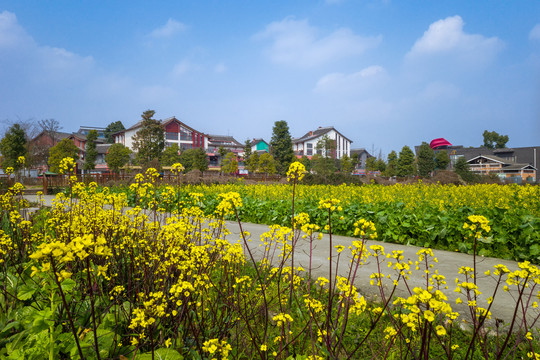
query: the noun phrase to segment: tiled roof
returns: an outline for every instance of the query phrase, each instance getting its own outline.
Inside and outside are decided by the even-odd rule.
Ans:
[[[298,143],[303,142],[317,138],[324,135],[332,130],[336,131],[338,133],[343,137],[348,140],[352,142],[351,140],[346,137],[337,130],[332,126],[327,126],[329,127],[319,127],[317,130],[311,131],[299,138],[293,139],[292,140],[293,143]]]

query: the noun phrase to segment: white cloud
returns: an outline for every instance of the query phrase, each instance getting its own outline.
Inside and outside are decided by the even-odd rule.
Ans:
[[[371,86],[385,77],[386,73],[385,69],[381,66],[377,65],[373,65],[363,69],[360,71],[352,74],[334,73],[328,74],[320,78],[317,83],[314,90],[316,92],[331,92],[335,91],[346,92],[354,90],[357,90]]]
[[[62,48],[38,45],[34,40],[18,23],[15,14],[5,11],[0,14],[0,61],[0,67],[3,71],[3,76],[0,80],[9,83],[14,77],[20,82],[28,81],[34,83],[42,83],[47,82],[51,87],[66,80],[72,82],[78,80],[94,67],[94,59],[89,56],[84,57]]]
[[[214,71],[217,73],[222,73],[227,71],[227,66],[221,62],[214,67]]]
[[[409,58],[417,58],[434,55],[455,56],[462,60],[470,62],[483,62],[488,61],[494,57],[503,47],[503,42],[496,37],[488,38],[478,34],[468,34],[463,31],[464,23],[461,17],[457,15],[449,18],[439,20],[431,24],[428,30],[424,32],[423,36],[417,40],[407,56]]]
[[[34,43],[31,37],[27,35],[23,28],[18,24],[16,15],[12,13],[7,11],[3,11],[0,15],[0,49],[5,48],[19,47],[25,44]]]
[[[202,67],[201,65],[194,63],[188,59],[184,59],[176,64],[173,68],[172,72],[172,76],[179,77],[189,72],[200,70]]]
[[[176,34],[185,30],[186,29],[186,25],[173,19],[169,18],[166,24],[152,31],[149,36],[153,38],[163,38],[170,37]]]
[[[529,35],[529,39],[534,40],[540,40],[540,24],[536,24],[530,32]]]
[[[255,40],[270,40],[271,44],[266,48],[265,52],[273,62],[278,63],[296,66],[316,66],[342,58],[359,55],[369,48],[377,46],[381,40],[381,36],[373,37],[363,37],[355,34],[349,29],[345,28],[341,28],[329,34],[320,36],[320,32],[317,28],[310,26],[307,20],[295,20],[290,17],[278,22],[273,22],[266,26],[265,30],[253,36]]]
[[[425,100],[455,99],[459,97],[461,91],[458,86],[454,84],[438,82],[434,82],[426,85],[426,86],[419,94],[419,98]]]

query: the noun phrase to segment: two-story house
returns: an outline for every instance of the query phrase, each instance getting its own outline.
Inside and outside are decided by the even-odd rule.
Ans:
[[[294,153],[298,157],[306,156],[310,158],[317,153],[317,145],[325,136],[334,142],[335,148],[329,156],[340,160],[345,154],[350,157],[350,146],[352,141],[339,132],[332,126],[328,127],[320,127],[316,130],[310,131],[301,137],[300,138],[292,139]],[[320,156],[322,154],[319,149]]]

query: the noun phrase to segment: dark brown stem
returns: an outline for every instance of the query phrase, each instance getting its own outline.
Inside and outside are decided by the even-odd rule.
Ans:
[[[69,309],[65,296],[60,283],[56,274],[56,266],[54,260],[51,254],[50,258],[51,260],[51,264],[53,272],[53,277],[61,295],[62,301],[66,311],[70,325],[77,347],[80,358],[82,360],[84,359],[84,355],[80,346],[79,341],[70,310]]]

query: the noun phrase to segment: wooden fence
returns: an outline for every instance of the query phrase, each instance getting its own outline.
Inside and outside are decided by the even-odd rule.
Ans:
[[[218,173],[214,171],[207,171],[200,175],[188,174],[177,175],[170,173],[162,174],[157,180],[157,184],[168,184],[172,185],[176,184],[195,183],[224,183],[240,179],[256,182],[278,182],[283,178],[279,175],[252,174],[248,175],[226,175]],[[123,185],[128,185],[134,182],[135,174],[76,174],[77,181],[87,184],[94,182],[100,186]],[[43,193],[46,194],[50,190],[66,187],[70,185],[69,177],[65,175],[58,175],[56,176],[44,176],[42,180],[43,186]]]

